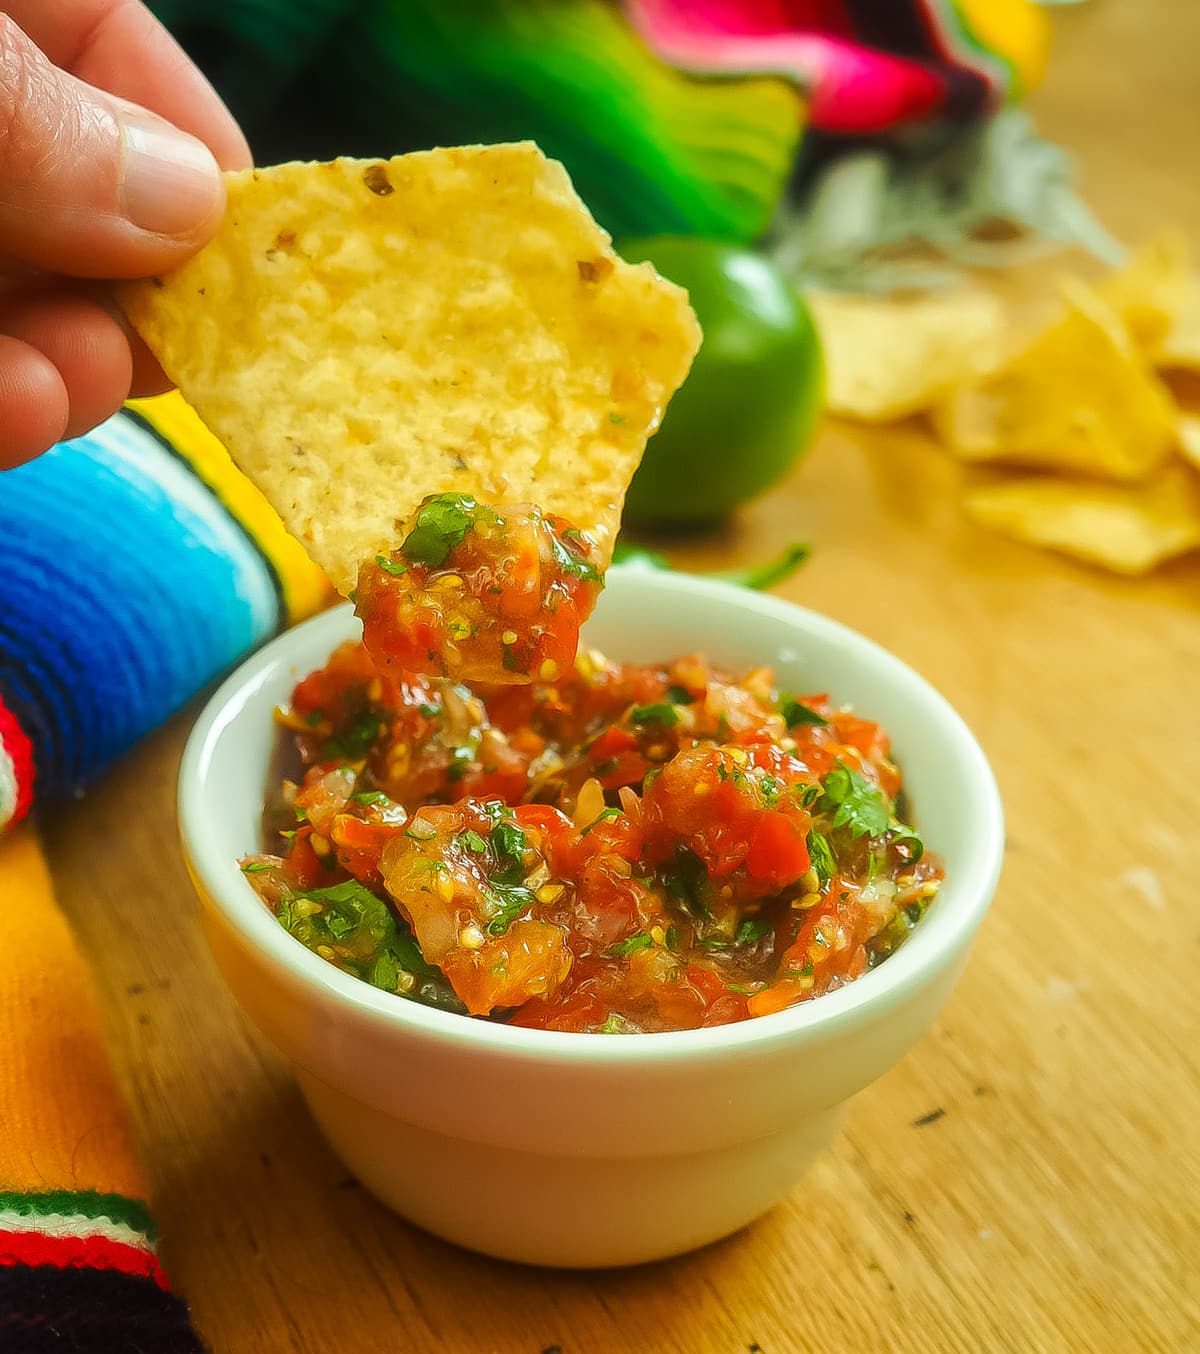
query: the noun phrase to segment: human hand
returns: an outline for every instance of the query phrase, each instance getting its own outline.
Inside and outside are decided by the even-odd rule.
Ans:
[[[4,0],[0,17],[0,469],[28,460],[64,437],[77,436],[115,412],[127,395],[156,393],[168,386],[152,357],[124,325],[102,286],[91,280],[151,275],[181,263],[215,232],[225,209],[220,170],[250,166],[250,152],[238,127],[207,81],[139,0]]]

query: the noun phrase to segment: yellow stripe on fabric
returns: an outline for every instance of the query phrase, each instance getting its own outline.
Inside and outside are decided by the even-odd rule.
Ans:
[[[974,40],[1011,64],[1017,84],[1009,96],[1014,98],[1028,91],[1041,81],[1048,58],[1052,30],[1050,20],[1044,9],[1028,0],[953,0]]]
[[[128,1120],[108,1061],[89,974],[70,929],[55,900],[49,874],[32,828],[26,824],[0,839],[0,909],[5,935],[5,958],[0,973],[0,1193],[24,1193],[63,1190],[122,1194],[134,1199],[147,1197],[146,1181],[134,1151]]]
[[[226,450],[177,391],[153,398],[128,401],[128,407],[142,418],[185,459],[257,545],[278,576],[289,621],[295,621],[315,613],[334,599],[331,585],[297,540],[288,534],[280,518],[259,490],[238,470]]]

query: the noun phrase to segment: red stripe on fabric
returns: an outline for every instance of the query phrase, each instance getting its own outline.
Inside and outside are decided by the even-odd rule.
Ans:
[[[125,1274],[152,1279],[161,1289],[168,1290],[169,1282],[154,1253],[102,1237],[49,1236],[39,1232],[0,1232],[0,1267],[25,1266],[29,1267],[46,1266],[59,1269],[84,1268],[99,1270],[115,1270]]]
[[[16,786],[16,800],[14,812],[8,823],[15,823],[26,814],[32,801],[35,773],[32,744],[16,718],[0,698],[0,742],[12,762]],[[7,823],[0,823],[0,828],[5,827]]]

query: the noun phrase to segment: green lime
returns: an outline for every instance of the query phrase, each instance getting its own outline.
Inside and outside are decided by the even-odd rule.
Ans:
[[[719,519],[781,478],[805,449],[821,411],[823,399],[823,362],[818,334],[802,295],[771,261],[747,249],[693,237],[663,237],[622,242],[617,251],[631,262],[650,260],[662,275],[686,288],[703,330],[704,340],[690,373],[670,404],[659,429],[651,438],[625,501],[629,520],[652,524],[699,524]]]

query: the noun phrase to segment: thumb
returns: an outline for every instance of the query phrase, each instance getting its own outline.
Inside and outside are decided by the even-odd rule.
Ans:
[[[73,276],[110,278],[150,275],[180,263],[215,231],[224,211],[224,187],[215,159],[203,143],[143,109],[94,88],[54,66],[10,18],[0,12],[0,254],[54,272]]]

